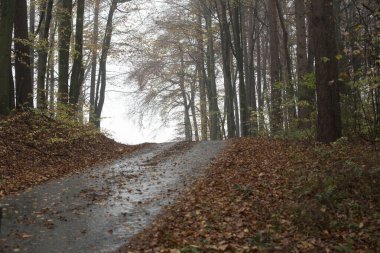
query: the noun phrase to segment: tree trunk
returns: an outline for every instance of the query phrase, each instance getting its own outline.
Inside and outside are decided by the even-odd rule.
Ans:
[[[315,52],[314,37],[313,39],[314,34],[313,30],[313,26],[311,23],[312,17],[311,4],[312,0],[306,0],[307,12],[306,10],[307,24],[307,39],[308,37],[307,44],[307,50],[308,54],[307,61],[308,61],[307,66],[307,72],[310,73],[314,73]]]
[[[15,92],[15,88],[14,79],[13,77],[12,68],[9,68],[9,101],[9,109],[12,110],[16,108]],[[11,60],[9,63],[10,67],[12,64]]]
[[[99,64],[99,68],[98,79],[95,97],[95,117],[96,115],[95,124],[98,127],[100,127],[100,120],[102,111],[104,104],[105,99],[106,81],[106,67],[108,54],[111,42],[113,29],[113,17],[119,2],[126,2],[124,1],[116,0],[112,0],[109,12],[104,36],[102,49],[101,56]]]
[[[71,77],[70,92],[70,104],[77,106],[79,100],[79,96],[81,88],[83,81],[84,72],[82,60],[83,58],[83,28],[84,14],[85,0],[77,0],[77,17],[76,22],[75,43],[75,47],[73,64]]]
[[[228,20],[227,21],[226,7],[226,3],[223,1],[217,1],[218,5],[217,9],[219,18],[219,23],[222,48],[223,70],[224,83],[225,97],[225,108],[226,108],[225,112],[227,120],[227,134],[228,138],[232,138],[236,136],[236,129],[234,113],[233,100],[232,86],[231,65],[230,67],[231,61],[230,57],[231,55],[231,47],[230,49],[231,41],[231,37]]]
[[[271,99],[270,122],[270,126],[272,135],[278,133],[282,128],[282,115],[280,107],[281,105],[281,91],[280,87],[277,87],[280,80],[280,55],[279,46],[278,27],[276,7],[276,0],[269,0],[269,9],[268,16],[269,20],[270,44],[270,58],[271,62],[270,66],[271,88],[270,86],[271,94]]]
[[[236,57],[237,65],[237,69],[239,73],[239,97],[240,111],[240,115],[241,135],[246,137],[249,133],[249,113],[247,104],[246,91],[244,76],[244,59],[242,43],[241,18],[241,4],[240,0],[237,0],[237,2],[231,3],[234,5],[230,9],[231,18],[232,22],[232,29],[234,36],[234,45]]]
[[[10,76],[11,70],[11,48],[12,38],[13,22],[15,10],[15,0],[1,0],[0,5],[0,62],[0,115],[5,115],[9,113],[10,109],[9,107],[10,103],[10,86],[12,85]]]
[[[298,125],[299,129],[310,129],[311,125],[310,118],[312,110],[311,105],[313,102],[314,92],[305,81],[304,78],[307,73],[308,60],[307,59],[306,40],[305,7],[305,0],[295,0],[295,15],[296,27],[297,55],[297,70],[298,92],[299,123]]]
[[[35,25],[35,11],[36,1],[34,0],[30,0],[29,9],[29,36],[30,34],[32,38],[32,45],[34,45],[34,41]],[[35,65],[34,46],[31,46],[30,49],[30,63],[31,79],[34,84],[35,73],[34,72],[35,68],[34,70]]]
[[[44,17],[41,21],[41,25],[39,33],[39,43],[41,47],[38,53],[38,58],[37,65],[38,69],[37,80],[37,107],[40,109],[46,109],[47,104],[46,93],[47,88],[45,84],[46,78],[47,65],[49,48],[49,44],[48,40],[51,20],[52,18],[53,0],[49,0],[48,2],[43,2],[41,5],[41,16]]]
[[[217,96],[215,70],[215,56],[213,36],[212,25],[212,18],[210,10],[205,5],[204,12],[206,23],[207,37],[208,41],[207,46],[207,69],[208,75],[207,84],[207,92],[209,104],[209,109],[210,131],[210,139],[215,140],[219,139],[220,133],[219,120],[218,120],[220,112],[219,112]]]
[[[54,51],[55,43],[55,42],[56,23],[53,19],[50,23],[49,47],[52,50],[49,50],[48,63],[48,69],[47,67],[48,74],[47,83],[48,81],[49,95],[49,109],[51,113],[54,111],[55,99],[55,49]]]
[[[30,62],[30,48],[27,41],[29,40],[28,33],[28,18],[27,5],[26,0],[16,0],[16,5],[14,21],[14,33],[15,41],[14,45],[15,49],[15,69],[16,91],[16,107],[33,107],[33,85],[31,77]]]
[[[286,113],[287,117],[286,125],[289,126],[290,121],[291,117],[296,119],[297,113],[295,103],[295,93],[294,86],[292,80],[292,62],[290,53],[289,48],[289,35],[288,31],[286,27],[285,20],[283,12],[282,7],[279,2],[279,0],[276,0],[276,5],[283,36],[283,50],[285,57],[285,61],[286,71],[284,72],[284,76],[283,80],[286,88],[286,94],[285,98],[289,104],[286,109]]]
[[[338,69],[338,63],[336,57],[337,53],[336,34],[333,6],[333,0],[316,0],[311,2],[312,16],[313,36],[315,40],[315,64],[317,92],[317,105],[318,111],[317,134],[317,140],[326,143],[332,142],[341,137],[341,114],[340,116]]]
[[[98,35],[99,31],[98,26],[99,22],[99,18],[100,0],[95,0],[94,14],[94,18],[93,20],[94,24],[93,29],[92,43],[91,52],[91,67],[90,100],[90,119],[89,119],[91,123],[95,123],[95,114],[94,116],[95,108],[95,95],[96,79],[97,65],[98,39]]]
[[[69,72],[70,45],[70,41],[72,30],[72,14],[72,0],[60,0],[57,7],[58,23],[58,66],[59,70],[58,83],[58,102],[62,104],[68,104]]]
[[[196,90],[196,86],[195,82],[192,82],[191,85],[191,94],[190,105],[192,116],[193,121],[193,125],[195,141],[199,141],[199,135],[197,119],[196,114],[195,102]]]
[[[264,128],[264,111],[263,113],[264,107],[264,96],[262,86],[262,74],[261,53],[262,55],[261,48],[262,48],[261,44],[263,40],[262,38],[262,34],[260,34],[260,29],[259,25],[255,25],[256,31],[256,37],[257,35],[256,42],[256,48],[257,62],[256,66],[257,76],[257,87],[258,107],[258,118],[259,122],[258,127],[258,133],[262,133]],[[256,15],[258,15],[258,13],[256,10]]]
[[[250,111],[256,113],[257,109],[256,98],[256,90],[255,69],[254,58],[255,40],[254,36],[256,23],[254,21],[254,13],[253,8],[249,7],[245,7],[242,11],[242,17],[241,19],[242,33],[243,49],[244,57],[245,79],[247,99],[247,104],[249,112],[248,116],[249,120],[249,133],[253,135],[257,135],[257,123],[258,123],[256,114],[251,115]]]
[[[185,87],[185,70],[184,55],[182,48],[179,49],[180,53],[180,67],[181,65],[179,76],[179,84],[183,101],[184,111],[184,124],[185,140],[188,141],[192,141],[192,129],[189,112],[191,102],[189,101],[188,100]]]

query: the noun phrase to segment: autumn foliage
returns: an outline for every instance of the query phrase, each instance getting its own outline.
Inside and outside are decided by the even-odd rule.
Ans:
[[[218,252],[326,252],[375,252],[379,247],[380,215],[379,188],[380,182],[379,157],[367,144],[350,144],[343,139],[331,145],[256,138],[244,138],[230,141],[227,149],[210,167],[203,178],[196,183],[193,187],[148,228],[133,238],[125,252],[169,252],[173,253]]]
[[[57,120],[36,111],[21,112],[5,118],[0,119],[0,198],[11,193],[18,192],[51,179],[63,176],[76,171],[82,170],[97,163],[106,161],[117,158],[122,155],[135,150],[139,146],[128,146],[117,143],[103,135],[95,128],[88,126],[84,126],[74,121],[64,120]]]

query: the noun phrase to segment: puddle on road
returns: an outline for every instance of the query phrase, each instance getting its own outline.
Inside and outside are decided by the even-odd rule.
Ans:
[[[200,142],[193,145],[169,143],[153,145],[127,158],[118,160],[111,164],[106,166],[95,168],[85,175],[69,177],[40,186],[16,196],[11,196],[1,201],[0,205],[4,206],[0,235],[0,252],[105,252],[114,251],[126,243],[127,239],[150,224],[163,207],[171,203],[184,187],[202,173],[204,168],[216,154],[220,152],[223,147],[223,142]],[[181,149],[180,145],[190,145]]]

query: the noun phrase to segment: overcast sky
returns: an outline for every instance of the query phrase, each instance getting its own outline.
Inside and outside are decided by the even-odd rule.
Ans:
[[[152,116],[145,120],[143,126],[138,124],[139,119],[138,115],[131,113],[137,102],[134,95],[114,91],[132,92],[137,89],[132,85],[132,81],[128,79],[128,59],[123,60],[110,58],[107,67],[107,72],[108,80],[107,85],[106,98],[102,114],[101,128],[114,139],[119,142],[127,144],[135,144],[147,142],[165,142],[173,140],[176,136],[174,126],[163,126],[159,116]],[[132,11],[127,14],[123,13],[119,13],[119,15],[128,15],[127,21],[123,25],[118,24],[115,30],[122,30],[131,31],[144,30],[147,23],[151,22],[150,18],[154,12],[156,16],[161,4],[157,1],[146,1],[139,11]],[[120,40],[124,41],[128,38],[121,38],[116,35],[112,39],[113,42]],[[124,5],[120,8],[130,8],[132,6]],[[124,34],[123,36],[129,36]]]

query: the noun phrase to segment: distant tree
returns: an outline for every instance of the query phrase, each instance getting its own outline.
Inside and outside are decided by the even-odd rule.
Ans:
[[[0,61],[0,115],[5,115],[9,113],[10,109],[10,86],[13,85],[11,81],[10,75],[11,71],[11,51],[12,37],[13,23],[15,11],[15,6],[16,2],[13,0],[1,0],[0,3],[0,56],[1,54]]]
[[[101,54],[99,63],[99,67],[97,85],[95,93],[95,100],[94,102],[95,106],[94,111],[95,109],[95,125],[100,128],[100,121],[101,115],[103,108],[105,99],[106,81],[106,70],[108,54],[111,44],[112,35],[113,31],[113,17],[119,3],[124,3],[132,0],[112,0],[110,8],[107,19],[107,22],[104,35]]]
[[[313,34],[315,49],[315,68],[317,91],[317,105],[318,111],[317,134],[317,140],[323,142],[328,143],[340,138],[342,134],[341,125],[340,100],[339,91],[337,51],[336,34],[335,19],[334,15],[333,0],[313,0],[311,3]]]

